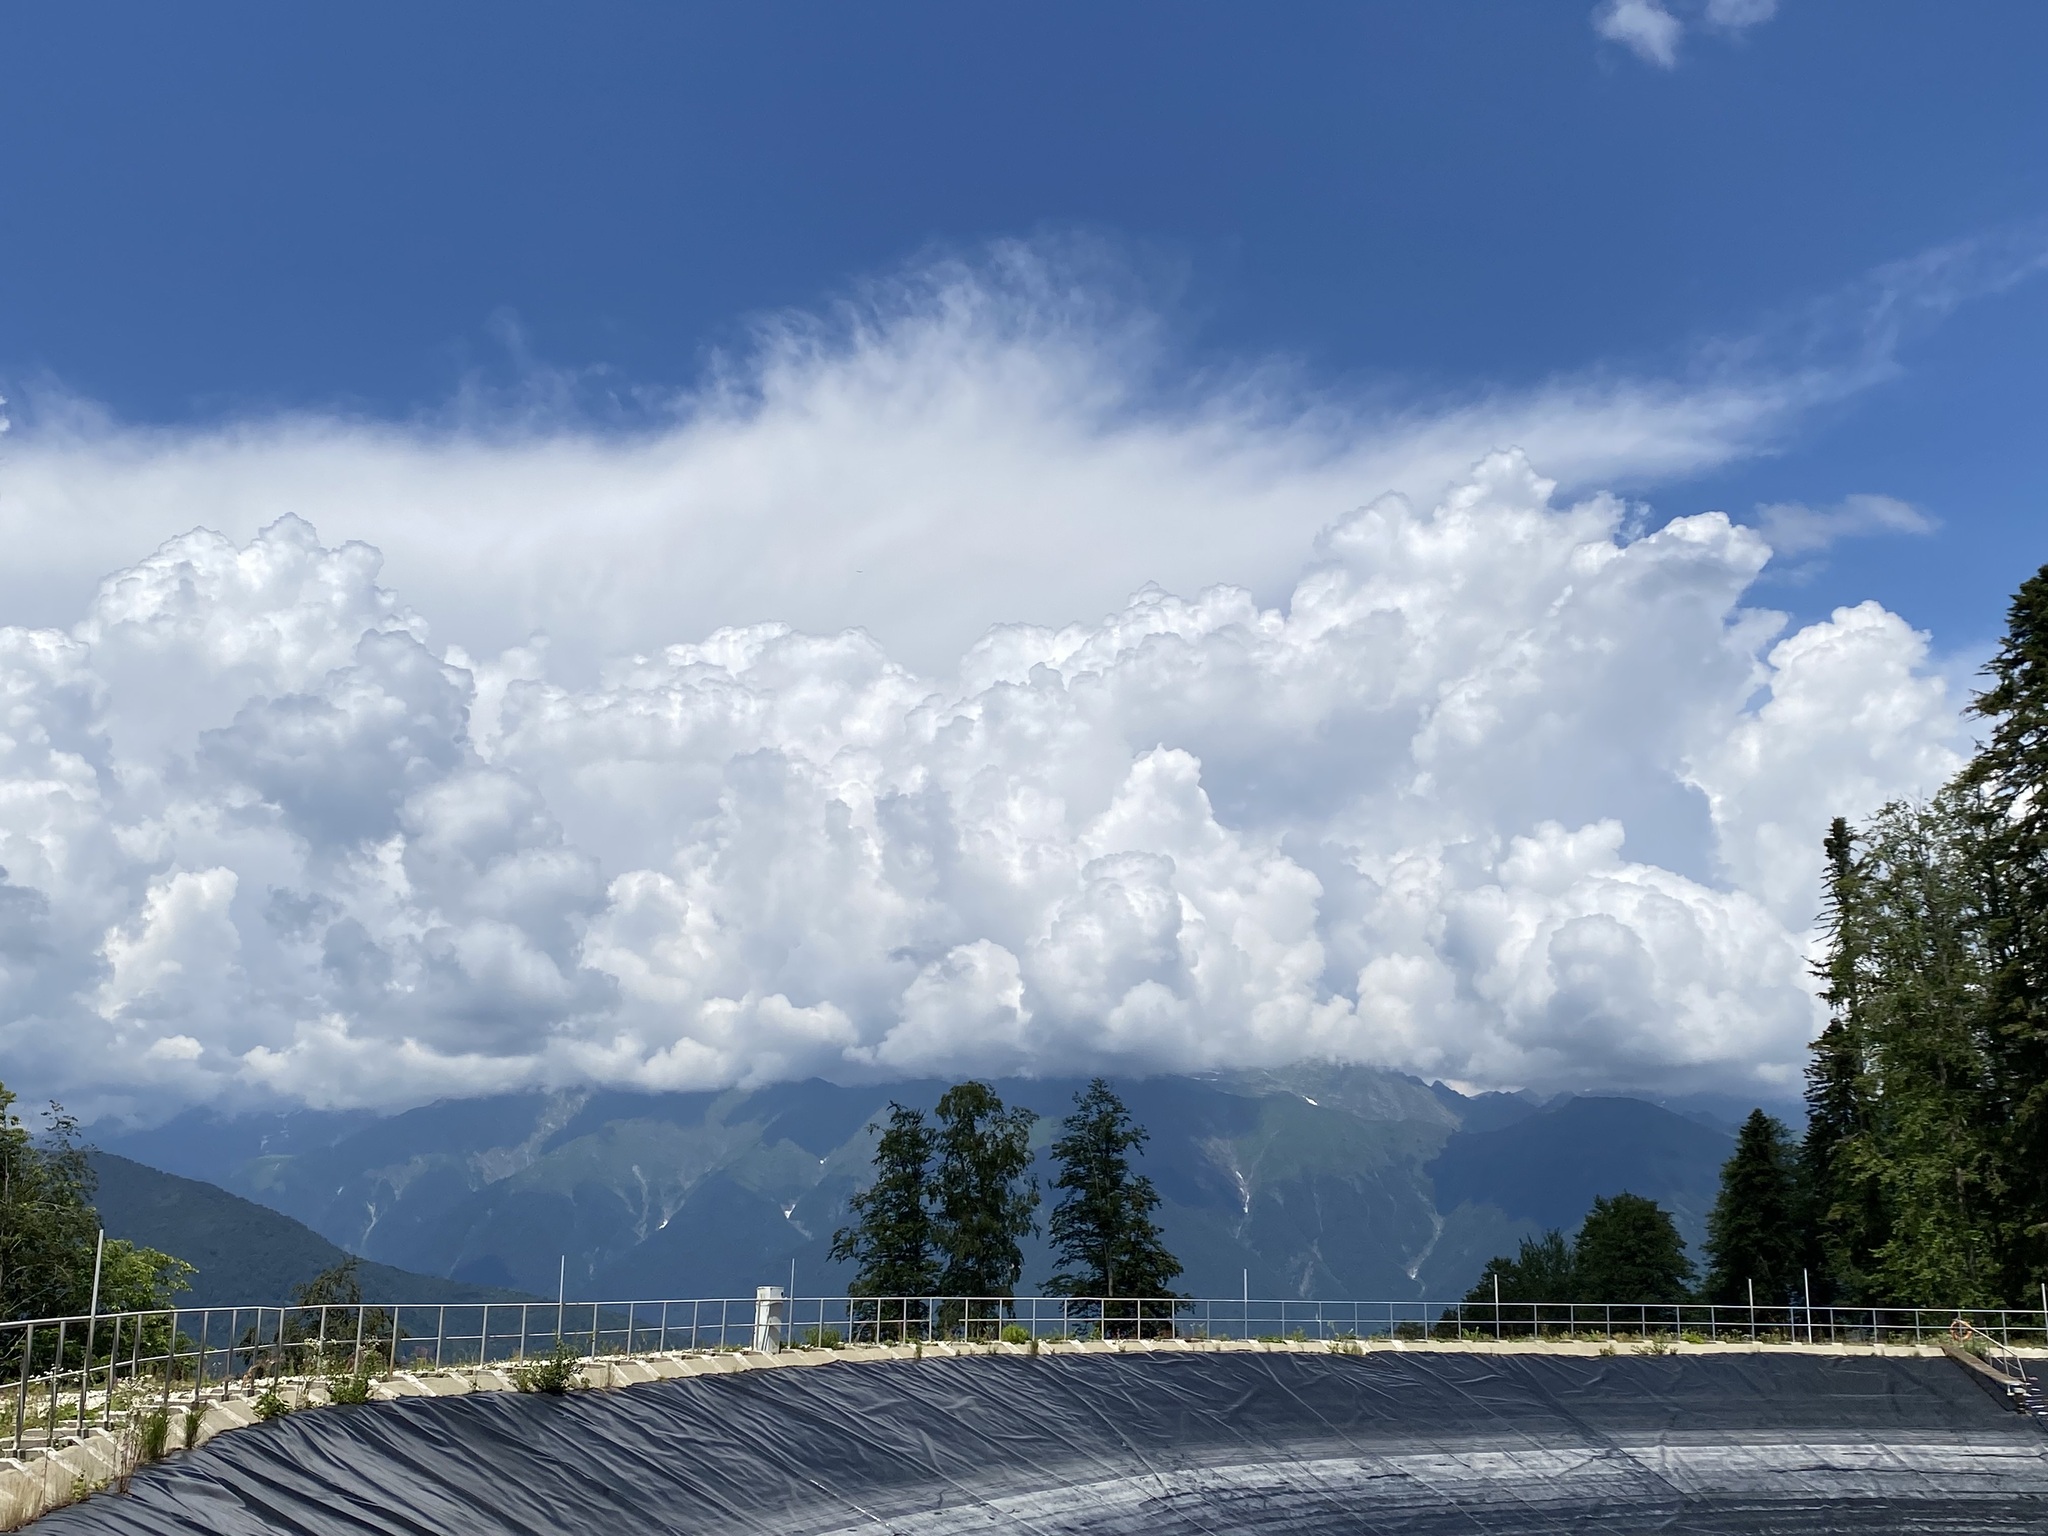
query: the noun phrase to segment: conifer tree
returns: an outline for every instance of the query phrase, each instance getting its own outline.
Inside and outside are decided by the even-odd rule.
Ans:
[[[1049,1233],[1058,1268],[1046,1288],[1053,1293],[1081,1297],[1167,1298],[1183,1267],[1167,1249],[1152,1216],[1160,1201],[1151,1180],[1131,1170],[1130,1154],[1147,1140],[1147,1133],[1132,1120],[1125,1105],[1104,1079],[1097,1077],[1075,1096],[1076,1111],[1062,1122],[1062,1134],[1051,1149],[1059,1170],[1054,1187],[1065,1192],[1050,1220]]]
[[[1810,1122],[1805,1151],[1826,1297],[1855,1303],[1906,1305],[1984,1305],[1996,1302],[2000,1284],[1996,1213],[2008,1184],[2002,1161],[2000,1118],[1992,1109],[1997,1070],[1987,1031],[1987,892],[1996,882],[1974,790],[1951,784],[1925,806],[1888,805],[1856,834],[1845,872],[1838,857],[1842,839],[1830,837],[1832,948],[1822,972],[1832,1017],[1817,1046],[1809,1086]]]
[[[2000,1289],[2010,1298],[2029,1293],[2048,1276],[2048,565],[2020,586],[2009,608],[2006,635],[1986,669],[1992,684],[1971,703],[1970,711],[1990,725],[1988,738],[1961,775],[1961,786],[1973,792],[1982,845],[1984,942],[1989,975],[1984,1002],[1986,1046],[1991,1074],[1982,1113],[2001,1129],[1998,1161],[2005,1178],[1993,1224],[2000,1255]]]
[[[860,1297],[924,1298],[935,1290],[939,1276],[932,1211],[934,1134],[922,1111],[891,1102],[886,1126],[869,1126],[880,1132],[875,1153],[873,1182],[848,1200],[855,1222],[835,1232],[829,1256],[836,1262],[852,1262],[858,1267],[848,1294]],[[893,1310],[884,1321],[908,1322],[923,1318],[922,1302],[916,1302],[899,1318]]]
[[[1645,1302],[1678,1303],[1688,1298],[1695,1271],[1670,1215],[1652,1200],[1626,1192],[1596,1199],[1574,1242],[1574,1269],[1579,1300],[1604,1303]]]
[[[1706,1249],[1710,1268],[1701,1291],[1706,1302],[1743,1305],[1751,1296],[1776,1305],[1800,1292],[1804,1254],[1800,1227],[1798,1186],[1789,1135],[1781,1122],[1758,1109],[1749,1114],[1740,1131],[1735,1152],[1723,1166],[1718,1199],[1708,1219]]]
[[[986,1082],[970,1081],[953,1086],[938,1100],[937,1113],[934,1240],[944,1259],[937,1286],[944,1295],[959,1297],[1011,1297],[1022,1268],[1021,1240],[1035,1232],[1039,1191],[1029,1176],[1032,1158],[1028,1136],[1037,1117],[1026,1108],[1007,1109]]]
[[[1863,879],[1874,976],[1881,980],[1866,1002],[1869,1069],[1863,1133],[1849,1167],[1879,1189],[1885,1230],[1872,1255],[1870,1299],[1896,1305],[1996,1306],[2001,1296],[1996,1216],[2007,1187],[1999,1116],[1991,1112],[1997,1074],[1991,1027],[1985,901],[1986,851],[1975,793],[1953,784],[1916,812],[1890,807],[1873,821]]]
[[[1835,817],[1823,845],[1826,862],[1822,923],[1827,942],[1826,956],[1814,966],[1830,1016],[1814,1046],[1806,1073],[1807,1126],[1800,1150],[1802,1266],[1824,1277],[1823,1292],[1830,1299],[1857,1300],[1865,1293],[1874,1249],[1883,1237],[1882,1211],[1873,1181],[1851,1178],[1853,1143],[1861,1126],[1860,1111],[1866,1098],[1862,968],[1866,952],[1856,839],[1845,818]]]

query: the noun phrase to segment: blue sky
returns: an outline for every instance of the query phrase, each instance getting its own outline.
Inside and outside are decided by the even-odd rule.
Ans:
[[[1968,749],[1959,709],[2014,587],[2048,558],[2039,463],[2048,309],[2048,7],[1749,0],[1366,4],[117,5],[10,8],[0,29],[0,699],[0,917],[32,940],[0,948],[0,1055],[24,1086],[102,1114],[238,1095],[382,1106],[544,1082],[695,1088],[805,1075],[1213,1068],[1327,1054],[1484,1088],[1719,1094],[1786,1104],[1821,1012],[1810,974],[1822,829],[1938,786]]]
[[[1473,2],[1441,5],[1122,5],[348,6],[74,4],[13,10],[0,63],[0,116],[12,149],[0,177],[0,369],[17,382],[50,376],[129,421],[178,423],[302,405],[400,418],[444,401],[468,374],[508,367],[492,318],[515,317],[533,353],[564,368],[605,367],[618,384],[681,384],[754,313],[811,305],[929,249],[1078,229],[1118,243],[1151,301],[1169,309],[1187,364],[1279,357],[1333,386],[1459,393],[1589,369],[1682,370],[1699,344],[1772,325],[1896,260],[2048,220],[2048,11],[2026,4],[1958,6],[1795,0],[1736,34],[1694,12],[1668,70],[1596,35],[1584,6]],[[2048,282],[1970,304],[1906,345],[1899,376],[1798,422],[1769,455],[1654,490],[1664,511],[1885,493],[1927,510],[1942,534],[1848,544],[1780,603],[1804,615],[1872,595],[1965,650],[1993,632],[2004,594],[2048,554],[2035,452],[2048,337]]]

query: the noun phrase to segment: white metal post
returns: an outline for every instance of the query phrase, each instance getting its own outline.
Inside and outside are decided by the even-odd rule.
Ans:
[[[753,1348],[760,1353],[777,1353],[786,1318],[785,1308],[786,1297],[782,1287],[761,1286],[756,1289]]]
[[[88,1324],[81,1375],[81,1389],[77,1421],[79,1435],[83,1437],[85,1430],[87,1394],[89,1387],[98,1302],[100,1292],[104,1246],[104,1229],[101,1228],[97,1240]],[[58,1363],[61,1370],[61,1358]]]

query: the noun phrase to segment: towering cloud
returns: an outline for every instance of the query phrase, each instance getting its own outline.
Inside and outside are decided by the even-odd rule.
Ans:
[[[691,634],[592,669],[557,665],[538,642],[479,659],[448,643],[381,578],[378,553],[284,516],[245,541],[195,530],[108,579],[70,627],[0,629],[0,1041],[10,1077],[107,1110],[270,1091],[323,1103],[393,1104],[537,1081],[706,1086],[802,1074],[1183,1069],[1330,1054],[1491,1086],[1790,1089],[1817,1016],[1805,965],[1824,819],[1929,787],[1953,766],[1954,708],[1910,628],[1870,603],[1794,633],[1743,598],[1770,554],[1761,536],[1710,512],[1644,530],[1609,496],[1562,503],[1518,453],[1493,453],[1434,506],[1388,497],[1327,526],[1276,603],[1228,585],[1175,594],[1149,586],[1094,623],[990,628],[952,666],[912,668],[861,628],[818,634],[770,623]]]

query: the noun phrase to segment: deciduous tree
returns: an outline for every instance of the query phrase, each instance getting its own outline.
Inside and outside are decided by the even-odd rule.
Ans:
[[[1603,1303],[1675,1303],[1688,1299],[1695,1271],[1670,1215],[1652,1200],[1626,1192],[1596,1199],[1574,1242],[1574,1265],[1579,1301]]]
[[[1037,1116],[1023,1108],[1007,1108],[986,1082],[968,1081],[950,1088],[937,1104],[934,1240],[943,1261],[937,1287],[946,1295],[960,1297],[1010,1297],[1022,1270],[1021,1240],[1037,1231],[1035,1215],[1040,1193],[1029,1175],[1032,1159],[1028,1136]]]

